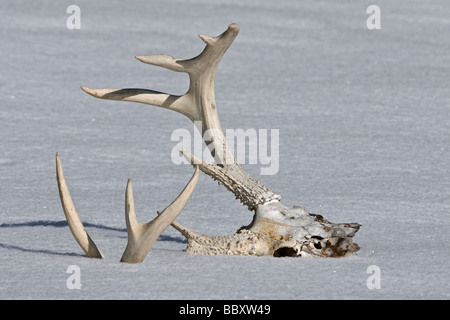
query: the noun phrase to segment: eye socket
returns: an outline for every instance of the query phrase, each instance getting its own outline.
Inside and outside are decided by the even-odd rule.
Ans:
[[[314,242],[314,247],[317,249],[322,249],[322,246],[320,242],[316,242],[315,244]]]
[[[275,250],[275,252],[273,254],[274,257],[289,257],[298,256],[297,251],[294,249],[290,247],[282,247]]]

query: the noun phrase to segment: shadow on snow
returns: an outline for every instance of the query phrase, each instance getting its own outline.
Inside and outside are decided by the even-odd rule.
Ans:
[[[66,220],[59,221],[43,220],[36,221],[32,221],[16,223],[6,223],[0,224],[0,228],[11,228],[34,227],[49,227],[62,228],[67,227],[68,229],[68,224]],[[48,250],[30,249],[14,245],[9,245],[4,243],[0,243],[0,248],[23,251],[23,252],[40,253],[56,255],[71,256],[85,256],[84,254],[72,253],[65,253]],[[99,224],[87,223],[83,223],[86,228],[95,228],[105,230],[115,231],[125,233],[127,232],[126,228],[120,228],[107,226]],[[157,241],[169,241],[179,243],[188,243],[185,239],[179,237],[175,237],[167,235],[160,235]]]

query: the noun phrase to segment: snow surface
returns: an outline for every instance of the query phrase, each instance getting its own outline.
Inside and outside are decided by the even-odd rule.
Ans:
[[[162,1],[49,1],[2,0],[0,8],[1,65],[0,80],[0,183],[1,187],[0,238],[0,299],[449,299],[450,235],[450,118],[450,7],[446,0],[434,1],[288,1],[196,0]],[[169,157],[176,142],[170,140],[174,128],[194,129],[188,119],[171,111],[145,105],[94,99],[80,90],[81,85],[96,88],[140,87],[181,95],[188,87],[188,76],[140,63],[133,56],[160,53],[181,57],[195,57],[205,46],[196,34],[219,35],[233,22],[239,23],[241,31],[219,66],[216,81],[216,101],[223,128],[280,129],[280,169],[277,175],[260,176],[263,183],[283,196],[284,205],[299,205],[334,222],[357,222],[363,225],[354,240],[362,247],[357,255],[338,259],[313,259],[229,256],[195,256],[184,252],[185,240],[172,228],[165,230],[142,265],[130,265],[119,262],[127,241],[124,218],[124,195],[127,178],[132,178],[138,217],[147,222],[175,198],[194,172],[189,165],[174,165]],[[225,235],[250,222],[253,215],[223,188],[202,173],[197,188],[178,221],[206,235]],[[55,152],[59,152],[72,197],[90,235],[106,256],[105,260],[87,259],[69,232],[61,207],[55,177]],[[381,30],[366,29],[366,8],[373,3],[381,7]],[[73,3],[81,7],[81,30],[70,30],[66,28],[67,7]],[[66,285],[68,265],[80,266],[82,289],[70,291]],[[382,288],[369,290],[366,285],[370,265],[380,266]],[[244,164],[245,168],[257,178],[261,165]]]

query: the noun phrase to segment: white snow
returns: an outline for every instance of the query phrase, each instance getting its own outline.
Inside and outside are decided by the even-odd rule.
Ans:
[[[3,0],[0,9],[0,189],[0,299],[450,299],[450,235],[450,120],[450,8],[446,1],[287,1],[205,1],[49,1]],[[361,248],[356,256],[338,259],[315,259],[225,256],[196,256],[183,252],[186,242],[172,227],[163,233],[142,265],[129,265],[118,262],[127,243],[124,215],[124,196],[127,179],[132,177],[138,218],[147,222],[176,197],[194,172],[189,165],[174,165],[171,161],[171,133],[178,128],[193,129],[188,119],[177,113],[145,105],[94,99],[80,90],[81,85],[94,88],[140,87],[181,95],[188,87],[188,76],[140,63],[133,56],[159,53],[182,57],[195,57],[205,46],[196,34],[219,35],[233,22],[239,23],[241,32],[222,60],[216,78],[216,101],[223,128],[280,129],[280,172],[271,176],[259,176],[260,165],[243,165],[254,176],[283,197],[285,205],[300,205],[332,222],[356,222],[363,225],[354,238]],[[230,234],[251,221],[252,214],[221,186],[202,174],[195,192],[177,221],[210,236]],[[88,231],[107,259],[97,260],[85,258],[65,223],[55,179],[55,152],[59,152],[75,205]],[[366,8],[373,3],[381,7],[381,30],[366,29]],[[70,30],[66,28],[67,6],[77,4],[81,10],[81,30]],[[68,265],[80,266],[82,289],[69,290],[66,285]],[[381,272],[381,288],[369,290],[366,284],[370,265],[377,265]]]

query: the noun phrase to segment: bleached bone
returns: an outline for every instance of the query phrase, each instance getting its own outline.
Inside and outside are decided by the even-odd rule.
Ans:
[[[74,237],[87,256],[91,258],[104,258],[103,254],[97,247],[86,231],[83,224],[81,219],[76,210],[69,191],[64,175],[59,155],[57,152],[56,157],[56,171],[57,181],[60,197],[60,198],[64,213],[70,229]]]
[[[135,209],[132,191],[132,186],[131,179],[128,180],[125,199],[125,212],[128,237],[128,243],[120,262],[135,263],[139,263],[143,261],[159,236],[175,219],[183,209],[196,186],[198,179],[198,167],[196,167],[194,174],[186,186],[180,194],[165,210],[149,223],[145,224],[140,223],[137,219]]]
[[[194,165],[199,165],[200,170],[210,176],[228,189],[250,210],[255,212],[251,224],[242,228],[234,235],[223,237],[204,237],[175,222],[171,224],[188,239],[187,251],[192,253],[211,254],[240,254],[286,256],[306,256],[339,257],[359,250],[358,245],[351,240],[360,227],[358,223],[342,224],[335,224],[325,220],[322,216],[313,214],[299,206],[289,209],[280,202],[281,196],[273,192],[248,174],[238,163],[232,149],[228,146],[220,124],[217,112],[214,93],[214,80],[219,62],[238,34],[239,28],[237,24],[231,24],[224,33],[216,37],[199,35],[206,45],[200,55],[191,59],[180,59],[165,55],[136,56],[139,61],[176,71],[188,73],[190,80],[189,90],[183,95],[179,96],[143,89],[93,89],[82,87],[85,92],[97,98],[112,100],[137,102],[156,106],[179,112],[187,117],[196,124],[203,137],[207,130],[210,134],[210,141],[205,141],[216,163],[209,163],[197,158],[186,151],[182,150],[183,155]]]

